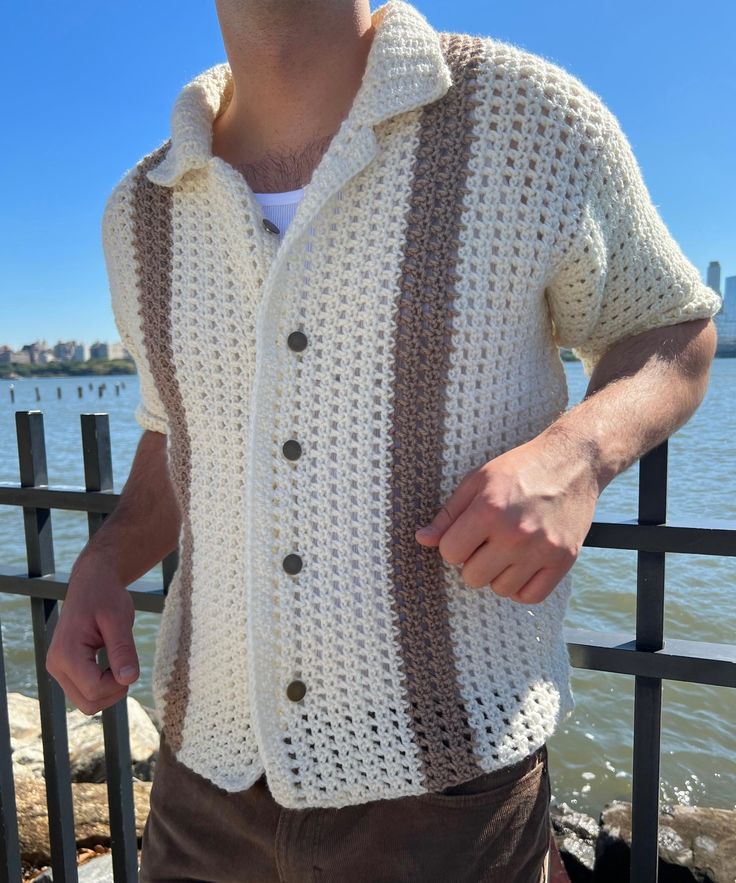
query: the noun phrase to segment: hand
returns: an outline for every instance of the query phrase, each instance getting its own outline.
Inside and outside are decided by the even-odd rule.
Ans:
[[[132,630],[135,614],[132,598],[109,562],[98,555],[82,554],[73,567],[67,592],[46,658],[46,669],[59,683],[69,700],[88,716],[114,704],[127,694],[128,686],[139,677],[139,666]],[[110,666],[103,672],[96,659],[97,650],[105,646]]]
[[[591,524],[599,492],[599,483],[589,454],[561,433],[543,433],[530,441],[506,452],[467,474],[442,509],[431,522],[429,535],[417,530],[416,539],[423,545],[437,545],[444,560],[452,564],[462,564],[462,579],[469,587],[478,588],[490,584],[495,593],[521,603],[538,603],[548,596],[576,560]]]

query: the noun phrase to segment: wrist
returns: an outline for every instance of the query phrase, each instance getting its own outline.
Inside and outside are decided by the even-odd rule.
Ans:
[[[113,588],[126,588],[125,580],[119,568],[120,563],[119,556],[116,551],[103,541],[103,537],[95,534],[88,542],[82,550],[73,565],[70,577],[70,583],[73,577],[85,581],[91,578],[98,585]]]
[[[590,492],[598,496],[617,473],[607,459],[602,445],[595,435],[581,430],[569,421],[557,420],[537,436],[537,440],[546,447],[557,452],[556,463],[557,468],[569,467],[580,473],[583,481],[589,483]]]

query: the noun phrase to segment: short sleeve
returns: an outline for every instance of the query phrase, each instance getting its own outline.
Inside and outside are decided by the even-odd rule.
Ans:
[[[114,320],[124,346],[133,358],[139,378],[140,397],[134,413],[135,420],[143,429],[168,434],[168,419],[153,378],[146,354],[137,306],[138,298],[132,237],[132,225],[128,216],[130,208],[129,180],[125,177],[108,198],[102,217],[102,241]]]
[[[569,347],[581,359],[585,373],[589,376],[606,350],[622,339],[653,328],[714,316],[723,304],[720,295],[702,281],[696,268],[685,256],[667,228],[653,203],[630,145],[616,117],[602,103],[603,141],[594,161],[590,177],[585,183],[580,218],[572,238],[545,289],[555,342],[561,347]]]

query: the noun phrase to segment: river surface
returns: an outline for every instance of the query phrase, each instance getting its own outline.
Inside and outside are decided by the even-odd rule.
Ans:
[[[137,376],[14,380],[15,404],[10,403],[9,381],[0,381],[0,483],[18,482],[14,411],[39,408],[44,412],[50,484],[57,487],[84,487],[79,413],[100,412],[109,413],[116,492],[120,490],[128,473],[141,431],[132,416],[138,397]],[[596,816],[606,801],[631,797],[633,677],[573,669],[572,686],[577,708],[549,741],[553,798]],[[661,796],[663,802],[736,809],[736,690],[666,681],[663,688]],[[736,358],[714,361],[708,393],[692,419],[669,439],[668,518],[680,520],[718,518],[736,522]],[[703,555],[669,554],[666,563],[666,637],[736,644],[736,560]],[[575,584],[566,619],[567,627],[634,632],[635,616],[636,552],[624,550],[600,550],[584,547],[574,566]],[[0,598],[0,612],[9,690],[36,696],[35,675],[29,600],[7,596]],[[52,514],[57,570],[68,571],[86,539],[86,515],[59,511]],[[604,521],[607,515],[636,518],[638,465],[617,476],[600,497],[595,518]],[[142,675],[129,692],[146,706],[151,706],[150,674],[159,615],[138,612],[134,629]],[[22,570],[25,562],[21,511],[13,507],[0,508],[0,567]],[[583,398],[587,382],[579,362],[565,363],[571,406]],[[107,385],[101,398],[97,389],[103,381]],[[34,388],[38,387],[42,401],[37,403]]]

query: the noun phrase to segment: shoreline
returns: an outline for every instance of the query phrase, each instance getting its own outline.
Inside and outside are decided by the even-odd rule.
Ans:
[[[78,378],[108,376],[133,376],[137,374],[135,364],[128,360],[89,360],[84,362],[65,363],[61,366],[54,363],[46,365],[22,365],[18,363],[0,364],[0,381],[13,382],[27,380],[49,378],[74,377]],[[736,358],[736,348],[729,347],[715,354],[715,359],[728,358]],[[567,349],[560,349],[560,357],[563,362],[579,362],[580,360]]]

